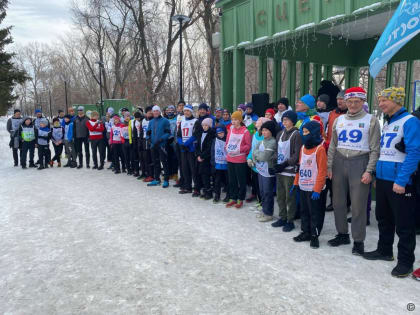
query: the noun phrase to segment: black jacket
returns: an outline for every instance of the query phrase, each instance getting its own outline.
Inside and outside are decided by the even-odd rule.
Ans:
[[[197,141],[196,156],[199,157],[204,160],[204,163],[206,163],[210,164],[211,160],[211,150],[214,137],[215,137],[215,133],[214,129],[210,128],[206,133],[202,130],[197,139]],[[206,135],[203,141],[201,141],[202,137],[203,134],[207,134]]]

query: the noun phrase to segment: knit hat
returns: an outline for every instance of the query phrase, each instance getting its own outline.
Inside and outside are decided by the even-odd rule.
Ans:
[[[247,103],[246,106],[246,108],[250,108],[253,109],[253,103]]]
[[[232,113],[231,118],[232,120],[235,119],[240,121],[241,123],[243,120],[243,116],[241,112],[240,111],[236,111]]]
[[[66,118],[67,118],[71,120],[71,116],[68,114],[67,114],[63,117]]]
[[[135,118],[141,118],[142,116],[143,115],[139,112],[135,112],[134,115]]]
[[[354,87],[347,89],[345,92],[345,100],[347,100],[351,98],[359,98],[363,100],[366,100],[367,98],[367,94],[365,90],[363,88],[359,87]]]
[[[246,105],[244,104],[240,104],[239,106],[238,104],[238,109],[241,109],[244,113],[246,110]]]
[[[48,125],[48,120],[46,118],[42,118],[41,120],[40,118],[39,124],[43,124]]]
[[[327,108],[330,101],[330,97],[326,94],[322,94],[318,96],[318,101],[320,101],[326,104]]]
[[[21,112],[20,109],[15,109],[14,111],[14,115],[15,114],[19,112],[20,113]]]
[[[293,110],[289,110],[284,113],[283,113],[282,117],[282,121],[284,118],[287,118],[292,121],[293,125],[296,125],[297,121],[297,116],[296,112],[292,111]]]
[[[336,98],[339,99],[344,99],[345,97],[345,91],[341,91],[337,94]]]
[[[215,109],[215,112],[223,112],[223,109],[219,107]]]
[[[271,133],[274,138],[276,135],[276,127],[277,127],[275,122],[271,120],[268,121],[264,122],[261,127],[261,130],[265,128],[266,129],[268,129]]]
[[[378,97],[382,97],[390,100],[400,105],[404,105],[405,99],[405,89],[402,87],[390,87],[385,89],[378,94]]]
[[[304,103],[306,105],[311,109],[314,109],[315,107],[315,99],[312,95],[308,94],[306,94],[300,98],[300,101]]]
[[[259,130],[261,128],[262,124],[263,124],[268,121],[269,121],[271,120],[265,117],[259,117],[256,123],[255,124],[256,129]]]
[[[171,109],[175,110],[175,106],[174,105],[170,105],[166,107],[168,108],[166,109]]]
[[[207,104],[205,103],[201,103],[198,108],[198,110],[199,110],[203,109],[207,111],[209,108]]]
[[[280,103],[283,104],[284,104],[287,109],[289,106],[289,102],[288,98],[284,97],[282,98],[280,98],[277,103],[277,107]]]
[[[270,113],[272,117],[271,119],[274,119],[275,113],[274,109],[270,108],[269,108],[264,112],[266,113]]]
[[[84,107],[82,106],[78,106],[77,110],[80,111],[84,111]]]
[[[185,111],[186,110],[191,112],[192,114],[193,112],[193,107],[189,104],[188,104],[184,106],[183,110]]]
[[[211,128],[213,125],[213,120],[210,118],[205,118],[202,122],[202,126],[206,125]]]
[[[52,121],[54,125],[55,122],[59,122],[59,119],[55,117],[55,119],[54,117]]]
[[[111,107],[109,107],[107,111],[108,113],[112,115],[114,113],[114,109]]]
[[[36,109],[35,112],[35,114],[40,113],[41,113],[41,110],[40,109]]]
[[[147,106],[145,109],[145,113],[148,113],[146,112],[152,111],[153,106],[152,108],[152,106]]]
[[[161,110],[159,106],[158,105],[154,105],[152,109],[152,111],[157,111],[161,112]]]
[[[117,115],[115,115],[112,117],[114,120],[117,119],[120,121],[121,120],[120,116],[116,114]]]
[[[125,107],[124,106],[121,110],[121,112],[130,111]]]
[[[216,129],[216,133],[219,133],[224,132],[225,134],[226,130],[226,129],[224,125],[219,125]]]

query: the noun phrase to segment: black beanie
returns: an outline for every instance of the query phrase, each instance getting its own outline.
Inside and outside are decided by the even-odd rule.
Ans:
[[[281,97],[277,103],[277,107],[280,103],[285,105],[287,109],[289,106],[289,102],[288,98],[284,97],[282,97],[282,99]]]
[[[15,114],[19,112],[20,113],[21,112],[20,109],[15,109],[14,111],[14,115]]]
[[[291,110],[287,110],[287,111],[283,113],[282,118],[282,119],[286,117],[287,118],[292,121],[293,125],[296,125],[297,121],[297,116],[296,112],[295,112]]]
[[[327,94],[322,94],[318,96],[318,101],[324,102],[328,108],[329,105],[330,99],[330,98]]]
[[[276,137],[276,132],[277,126],[275,122],[271,120],[270,121],[266,121],[266,122],[262,124],[261,129],[262,130],[263,128],[268,129],[271,133],[273,137]]]

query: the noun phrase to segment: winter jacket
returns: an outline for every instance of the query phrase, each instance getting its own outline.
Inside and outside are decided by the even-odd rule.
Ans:
[[[158,117],[153,119],[152,119],[149,124],[147,132],[147,138],[150,139],[151,144],[152,148],[158,145],[163,148],[164,148],[169,138],[171,130],[170,131],[170,126],[169,121],[161,116]]]
[[[276,162],[278,159],[278,145],[279,141],[288,141],[290,138],[290,156],[287,161],[287,166],[296,166],[299,161],[299,156],[302,145],[302,139],[297,128],[293,127],[288,132],[285,128],[279,133],[277,134],[276,139]],[[293,170],[284,169],[285,173],[295,174]]]
[[[74,121],[76,117],[77,116],[70,116],[70,122],[74,122]],[[64,128],[65,126],[65,120],[64,118],[61,122],[61,124]]]
[[[49,141],[51,138],[51,131],[49,127],[45,127],[41,128],[35,129],[35,132],[36,144],[41,145],[48,145]]]
[[[87,123],[89,120],[89,119],[86,115],[82,117],[78,116],[75,119],[73,123],[74,125],[74,134],[73,132],[74,138],[87,138],[89,135],[89,131],[87,127]]]
[[[369,152],[337,148],[338,142],[338,137],[336,129],[337,119],[335,120],[332,131],[332,136],[330,144],[328,150],[328,170],[332,171],[333,162],[337,151],[344,156],[348,158],[352,158],[358,156],[369,154],[369,161],[367,167],[365,171],[372,173],[375,169],[375,167],[379,157],[380,145],[380,126],[378,120],[373,114],[370,121],[369,136]],[[368,115],[363,109],[355,114],[351,114],[347,112],[345,115],[346,120],[358,120]]]
[[[252,141],[251,136],[249,132],[245,126],[240,126],[242,127],[238,128],[233,127],[228,130],[228,132],[226,144],[226,149],[228,153],[227,156],[227,161],[233,163],[246,163],[246,159],[249,152],[251,148],[251,143]],[[240,154],[236,156],[232,156],[229,152],[229,145],[230,145],[229,141],[232,135],[243,135],[242,139],[240,143],[239,150]]]
[[[65,123],[64,128],[65,132],[64,133],[64,140],[70,142],[74,141],[73,140],[73,133],[74,129],[73,124],[74,124],[71,120],[67,123]]]
[[[123,136],[123,131],[124,125],[121,123],[117,123],[119,124],[114,124],[111,128],[109,141],[110,145],[115,144],[121,144],[125,142],[125,140]]]
[[[188,151],[189,152],[195,152],[197,140],[200,137],[202,129],[200,121],[197,118],[196,120],[193,127],[192,135],[184,142],[183,139],[181,127],[182,125],[182,121],[186,121],[196,119],[192,116],[188,118],[184,116],[184,118],[181,122],[179,127],[177,130],[177,142],[180,146],[182,152]]]
[[[251,136],[256,132],[255,124],[258,119],[258,117],[256,114],[252,113],[250,115],[246,114],[243,115],[244,119],[243,121],[249,132],[250,132]]]
[[[66,129],[61,126],[57,127],[53,127],[51,131],[51,136],[52,142],[56,145],[62,144],[64,140],[65,130]]]
[[[268,138],[270,139],[265,139],[265,138],[261,140],[256,143],[252,153],[252,159],[254,163],[259,162],[267,162],[268,166],[268,168],[273,168],[273,166],[276,162],[276,149],[277,143],[275,138],[273,137]],[[260,151],[260,147],[262,143],[264,147],[264,151]]]
[[[8,119],[7,124],[7,131],[9,132],[10,136],[10,141],[9,146],[12,148],[19,148],[20,143],[20,139],[19,128],[23,122],[23,118],[20,118],[12,117]]]
[[[258,132],[255,132],[252,138],[251,150],[250,151],[247,157],[247,160],[252,160],[252,154],[256,146],[256,144],[264,139],[264,136]],[[257,172],[257,169],[254,167],[252,167],[252,170],[255,172]]]
[[[198,139],[196,154],[197,157],[199,157],[204,160],[204,162],[209,164],[210,166],[211,158],[211,149],[214,137],[215,137],[215,131],[211,128],[206,132],[202,131]]]
[[[129,143],[132,144],[139,144],[139,140],[141,139],[141,129],[142,129],[141,125],[141,121],[137,121],[136,119],[132,119],[134,120],[130,121],[128,132],[129,132]]]
[[[406,155],[403,163],[396,162],[384,161],[379,160],[376,165],[376,177],[383,180],[391,181],[403,187],[404,187],[408,184],[412,184],[411,176],[416,170],[420,160],[420,139],[419,135],[420,131],[420,120],[413,116],[404,122],[403,127],[403,138],[405,146],[405,151]],[[388,124],[405,118],[410,115],[403,107],[396,113],[388,119]],[[390,138],[383,134],[381,140],[381,150],[385,147]]]
[[[347,110],[343,111],[339,110],[341,109],[336,108],[335,110],[331,111],[328,118],[327,127],[327,133],[326,135],[327,149],[328,147],[332,137],[333,126],[336,119],[340,116],[346,114]]]
[[[89,139],[92,140],[96,140],[103,139],[103,133],[105,129],[104,124],[100,121],[95,119],[91,119],[86,122],[86,127],[88,128],[89,132]]]

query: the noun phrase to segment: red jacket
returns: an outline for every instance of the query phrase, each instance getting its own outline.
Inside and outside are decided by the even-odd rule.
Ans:
[[[86,122],[86,125],[89,131],[89,139],[92,140],[96,140],[103,139],[103,137],[104,125],[99,121],[95,119],[91,119]]]

